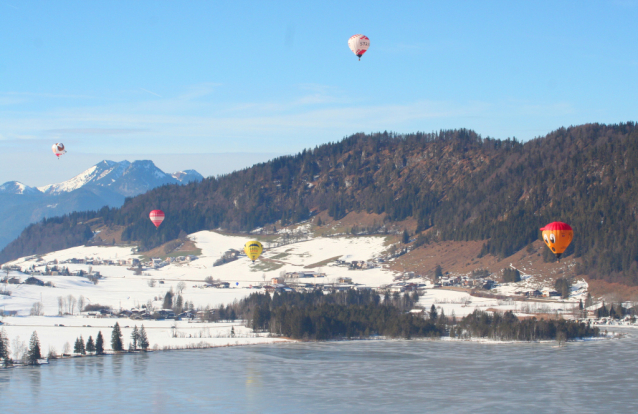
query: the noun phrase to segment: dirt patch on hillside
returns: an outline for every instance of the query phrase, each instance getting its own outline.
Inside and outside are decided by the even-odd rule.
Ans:
[[[197,256],[201,255],[201,249],[197,248],[196,244],[190,240],[182,241],[174,240],[166,243],[151,250],[140,253],[146,258],[158,257],[160,258],[184,256],[189,255],[193,255]]]
[[[109,245],[115,244],[116,245],[124,244],[128,245],[130,243],[127,241],[123,243],[122,238],[122,234],[125,228],[124,226],[105,226],[101,225],[95,227],[91,226],[91,228],[94,232],[99,230],[99,232],[95,237],[95,239],[99,238],[104,244]]]
[[[511,266],[517,269],[523,274],[534,274],[538,280],[553,279],[563,276],[570,277],[576,276],[573,270],[574,260],[568,257],[559,262],[545,263],[542,258],[540,249],[545,247],[541,240],[534,242],[530,248],[523,249],[513,255],[502,260],[492,255],[478,256],[485,241],[446,241],[422,246],[396,259],[389,267],[394,271],[412,271],[421,275],[432,275],[437,265],[441,266],[443,273],[460,274],[469,274],[475,270],[485,269],[496,275],[496,279],[500,279],[500,273],[503,269]]]
[[[596,298],[601,298],[609,303],[623,301],[638,301],[638,286],[628,286],[616,283],[611,283],[604,281],[591,279],[587,279],[589,286],[589,290],[591,295]]]

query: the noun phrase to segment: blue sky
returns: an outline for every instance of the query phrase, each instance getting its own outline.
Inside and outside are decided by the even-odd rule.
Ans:
[[[354,133],[390,130],[399,132],[428,131],[451,128],[470,128],[485,136],[528,140],[560,127],[591,122],[613,123],[637,120],[638,30],[638,1],[551,1],[341,2],[261,1],[249,2],[181,1],[50,1],[0,0],[0,148],[4,156],[0,168],[0,183],[15,179],[34,186],[65,180],[103,159],[152,159],[165,171],[194,168],[206,175],[223,173],[281,154],[292,153]],[[359,62],[346,45],[348,38],[356,32],[368,35],[372,46]],[[53,142],[64,142],[70,152],[57,161],[49,151]]]

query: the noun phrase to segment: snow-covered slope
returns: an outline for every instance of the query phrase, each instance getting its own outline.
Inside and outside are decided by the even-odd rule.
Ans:
[[[91,186],[108,188],[123,196],[134,196],[145,192],[160,185],[175,183],[183,183],[202,180],[202,176],[194,170],[186,170],[172,174],[168,174],[157,168],[151,160],[143,160],[131,162],[125,160],[120,162],[104,160],[71,179],[61,183],[47,185],[37,188],[45,194],[54,195],[64,193]]]
[[[0,185],[0,194],[36,194],[40,193],[40,190],[34,187],[30,187],[20,182],[16,181],[10,181]]]
[[[186,170],[182,171],[179,171],[172,174],[171,175],[172,177],[185,184],[186,183],[196,181],[201,181],[204,177],[196,171],[194,170]]]

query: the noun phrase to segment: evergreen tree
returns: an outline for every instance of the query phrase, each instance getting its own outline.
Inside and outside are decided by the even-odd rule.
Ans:
[[[133,350],[136,350],[138,346],[139,338],[139,332],[136,325],[135,324],[134,329],[131,335],[132,342],[131,345]]]
[[[406,229],[404,229],[402,236],[402,243],[404,244],[408,244],[410,239],[409,236],[409,235]]]
[[[165,296],[162,307],[164,309],[172,309],[173,305],[173,295],[172,291],[168,291]]]
[[[9,357],[9,350],[8,343],[9,343],[8,339],[4,330],[0,330],[0,360],[1,360],[8,366],[7,361]]]
[[[118,323],[116,322],[113,328],[111,340],[111,346],[114,352],[115,351],[122,351],[123,349],[122,338],[122,334]]]
[[[99,331],[96,340],[95,349],[96,355],[103,355],[104,353],[104,340],[101,331]]]
[[[510,268],[507,268],[503,269],[503,282],[506,283],[513,283],[518,282],[521,280],[520,273],[517,269]]]
[[[437,312],[436,308],[434,304],[432,304],[429,314],[431,322],[432,321],[436,321],[437,317]]]
[[[231,326],[231,330],[230,335],[231,337],[235,337],[234,325],[232,328]]]
[[[84,341],[82,336],[79,337],[80,350],[80,354],[85,355],[86,355],[86,350]]]
[[[80,339],[78,338],[76,338],[76,340],[74,344],[74,351],[72,351],[76,354],[81,354],[81,350]]]
[[[178,315],[183,312],[183,298],[181,294],[176,295],[175,304],[173,309],[177,316]]]
[[[27,360],[29,365],[36,365],[38,360],[42,358],[40,348],[40,343],[36,331],[34,331],[31,338],[27,355]]]
[[[94,353],[96,351],[96,347],[94,342],[92,336],[89,336],[89,337],[86,344],[86,352],[90,353]]]
[[[149,342],[147,336],[144,326],[145,325],[142,325],[139,334],[139,340],[138,338],[140,348],[145,351],[147,350],[149,346]]]
[[[437,280],[443,276],[442,268],[441,266],[437,264],[437,265],[434,272],[434,276],[435,280]]]

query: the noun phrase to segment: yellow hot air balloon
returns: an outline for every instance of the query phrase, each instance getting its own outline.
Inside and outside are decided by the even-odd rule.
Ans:
[[[556,256],[558,261],[573,239],[573,230],[568,224],[561,222],[553,222],[540,229],[542,232],[543,239],[546,244]]]
[[[263,250],[263,248],[262,244],[258,241],[253,240],[246,243],[244,247],[244,251],[249,258],[254,262],[261,254]]]

